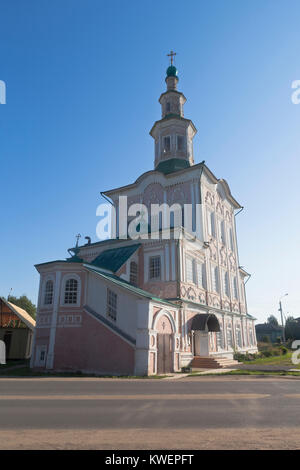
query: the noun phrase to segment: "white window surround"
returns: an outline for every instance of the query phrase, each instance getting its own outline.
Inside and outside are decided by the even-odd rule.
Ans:
[[[212,210],[208,209],[207,210],[207,226],[208,236],[210,236],[214,238],[216,237],[216,226],[215,228],[216,222],[215,214]]]
[[[212,265],[211,266],[211,285],[212,291],[216,293],[220,293],[220,289],[219,274],[219,270],[218,266]]]
[[[55,276],[53,275],[48,275],[43,279],[42,284],[42,288],[41,297],[40,301],[41,307],[48,308],[52,308],[54,299],[55,289]],[[52,303],[50,304],[45,304],[46,285],[48,281],[52,281],[53,283],[53,294]]]
[[[234,341],[233,336],[233,332],[231,323],[228,322],[226,325],[226,333],[227,349],[233,349]]]
[[[145,253],[144,258],[144,282],[155,282],[164,281],[165,279],[165,260],[164,251],[162,250],[155,250],[153,251],[149,251]],[[150,259],[151,257],[155,257],[160,255],[161,259],[161,274],[160,279],[156,280],[154,279],[150,279],[149,276]]]
[[[186,264],[186,282],[195,284],[194,260],[191,258],[187,256],[185,266]]]
[[[72,307],[79,307],[81,303],[81,280],[79,275],[74,273],[68,273],[63,276],[61,287],[60,305],[74,308]],[[71,279],[75,279],[78,283],[77,288],[77,302],[73,304],[67,303],[64,302],[65,298],[65,289],[67,281]]]
[[[222,276],[223,274],[223,288],[225,296],[230,297],[230,288],[229,275],[227,271],[223,271]]]
[[[230,227],[229,226],[228,231],[229,247],[231,251],[234,251],[234,242],[233,229]]]
[[[237,347],[242,348],[242,333],[241,326],[240,324],[236,324],[235,327],[236,344]]]
[[[238,300],[238,291],[237,278],[235,275],[232,280],[232,288],[233,298],[236,300]]]
[[[216,335],[217,345],[217,349],[218,351],[226,349],[225,348],[225,340],[223,326],[223,322],[222,318],[217,317],[219,322],[220,328],[220,332],[217,332]]]
[[[220,241],[223,245],[227,246],[226,245],[226,235],[225,224],[224,220],[218,219],[219,239]]]
[[[197,280],[197,285],[198,287],[206,289],[206,270],[205,263],[200,261],[198,261],[196,262]]]

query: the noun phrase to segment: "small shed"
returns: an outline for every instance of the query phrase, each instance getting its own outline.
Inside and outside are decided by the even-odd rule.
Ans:
[[[23,309],[10,302],[3,298],[0,298],[0,340],[4,341],[6,349],[6,360],[11,359],[25,359],[30,358],[31,354],[33,338],[36,323],[34,319]]]

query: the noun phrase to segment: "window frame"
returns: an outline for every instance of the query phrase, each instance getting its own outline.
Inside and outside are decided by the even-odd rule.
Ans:
[[[81,304],[81,279],[79,275],[75,273],[68,273],[63,277],[61,289],[61,300],[60,304],[61,306],[70,307],[79,307]],[[65,303],[65,294],[66,284],[68,280],[73,279],[77,280],[77,302],[75,303]]]
[[[166,153],[171,151],[171,135],[165,135],[167,136],[163,136],[163,152]],[[167,138],[169,141],[169,148],[167,149],[165,145],[165,142]]]
[[[115,322],[117,321],[118,298],[118,294],[109,288],[107,288],[107,295],[106,312],[106,316],[111,320]]]
[[[129,268],[129,282],[136,287],[138,286],[138,263],[136,261],[132,260],[130,263]],[[134,265],[136,270],[134,274],[132,271],[132,266]],[[135,283],[132,279],[133,276],[135,276]]]
[[[211,266],[211,284],[212,292],[219,294],[220,294],[220,285],[219,274],[219,270],[218,266],[212,265]],[[215,285],[215,290],[214,288]]]
[[[153,255],[149,257],[148,273],[149,281],[156,281],[161,280],[162,274],[162,266],[161,255]],[[159,275],[157,276],[152,276],[151,274],[151,270],[153,270],[157,268],[151,266],[151,262],[152,263],[154,259],[159,259]]]
[[[177,151],[181,151],[184,152],[186,148],[185,141],[186,143],[186,139],[184,135],[180,134],[176,134],[176,149]],[[179,139],[182,139],[182,148],[179,148]]]
[[[43,296],[43,305],[46,307],[48,307],[53,305],[54,295],[54,283],[53,279],[47,279],[45,282]],[[52,292],[50,289],[50,292],[47,292],[47,287],[49,284],[50,282],[51,284],[52,288]],[[47,296],[48,296],[51,295],[51,302],[46,302]]]

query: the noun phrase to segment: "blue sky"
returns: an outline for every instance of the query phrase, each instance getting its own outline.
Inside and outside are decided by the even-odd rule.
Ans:
[[[237,217],[240,263],[253,275],[247,284],[248,310],[261,321],[271,314],[277,315],[279,297],[288,292],[283,304],[285,312],[300,317],[299,261],[299,203],[300,105],[291,104],[291,82],[300,78],[300,5],[299,1],[239,0],[200,1],[118,0],[0,0],[0,77],[7,85],[7,105],[0,105],[1,211],[0,295],[7,296],[11,287],[13,295],[27,294],[34,302],[37,298],[38,276],[33,264],[67,257],[67,248],[74,246],[76,234],[89,235],[96,241],[96,207],[101,202],[100,191],[133,182],[139,175],[153,167],[153,144],[149,131],[154,121],[160,118],[159,94],[165,89],[165,70],[168,64],[166,54],[172,49],[177,52],[176,63],[179,70],[179,88],[186,95],[185,116],[191,118],[199,131],[193,142],[196,162],[204,160],[216,175],[227,180],[235,197],[246,208]]]

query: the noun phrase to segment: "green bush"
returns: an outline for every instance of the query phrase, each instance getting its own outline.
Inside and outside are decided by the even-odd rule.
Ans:
[[[270,357],[274,355],[272,352],[272,350],[267,350],[263,351],[260,353],[261,357]]]
[[[281,350],[281,354],[283,355],[287,354],[288,350],[289,349],[284,346],[280,346],[279,350],[280,349]]]

